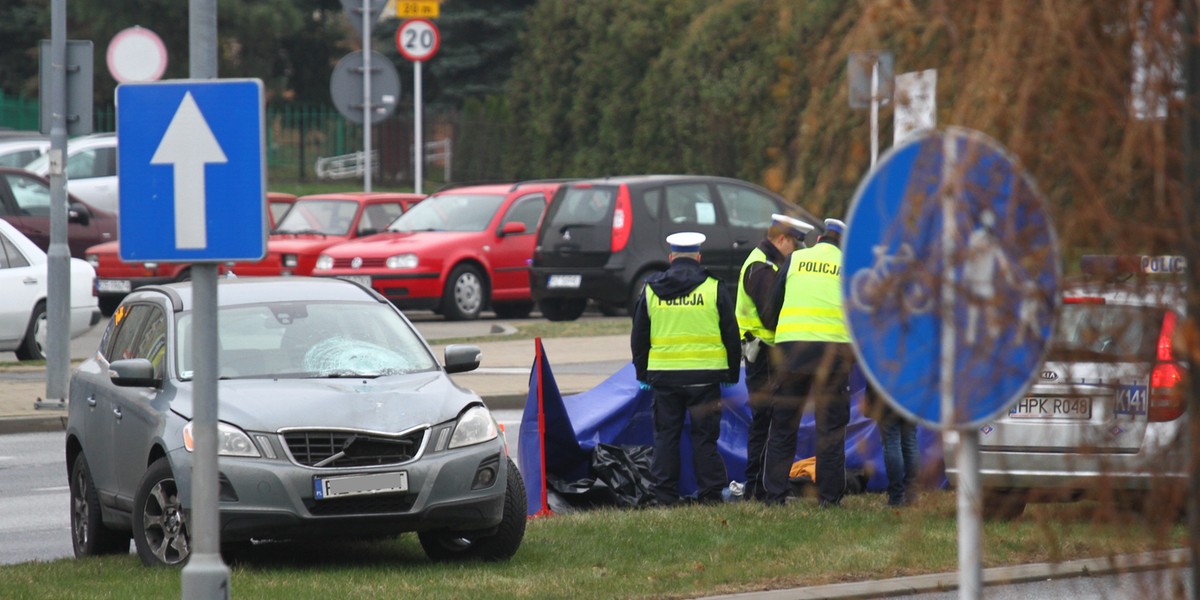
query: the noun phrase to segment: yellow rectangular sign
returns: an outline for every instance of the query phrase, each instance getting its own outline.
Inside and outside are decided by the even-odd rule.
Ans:
[[[396,16],[403,19],[412,18],[435,18],[439,16],[440,8],[440,3],[436,0],[396,0],[395,4],[396,8]]]

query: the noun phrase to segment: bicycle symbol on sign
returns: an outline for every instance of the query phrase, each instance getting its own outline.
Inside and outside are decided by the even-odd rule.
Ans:
[[[902,243],[895,254],[887,255],[888,245],[875,245],[872,250],[875,258],[872,268],[856,272],[851,280],[849,301],[858,310],[871,314],[884,303],[885,298],[893,297],[898,293],[903,307],[909,314],[923,314],[931,312],[934,305],[934,294],[933,287],[917,269],[914,252],[910,244]]]

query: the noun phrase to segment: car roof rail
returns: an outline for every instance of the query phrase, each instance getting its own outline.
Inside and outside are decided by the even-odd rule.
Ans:
[[[543,179],[538,179],[524,180],[514,183],[510,189],[510,192],[515,191],[521,187],[520,186],[547,183],[566,183],[580,180],[580,178],[545,178]]]
[[[482,180],[458,182],[447,183],[437,189],[435,193],[458,188],[485,185],[507,185],[513,183],[511,179],[507,180]]]
[[[156,292],[167,296],[171,303],[173,312],[180,312],[184,310],[182,299],[178,292],[174,289],[159,285],[150,285],[137,288],[135,292]]]

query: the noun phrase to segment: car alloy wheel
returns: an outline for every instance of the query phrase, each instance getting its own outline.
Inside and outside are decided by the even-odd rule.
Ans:
[[[135,544],[140,558],[147,566],[169,566],[178,565],[186,561],[190,554],[190,544],[185,514],[176,482],[166,458],[161,458],[153,463],[142,479],[135,496],[134,515]]]
[[[39,302],[34,308],[22,344],[14,351],[19,360],[42,360],[46,358],[45,349],[47,338],[47,314],[45,302]]]

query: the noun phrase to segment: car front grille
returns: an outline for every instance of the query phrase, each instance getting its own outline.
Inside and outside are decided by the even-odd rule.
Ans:
[[[341,269],[356,268],[384,268],[386,265],[386,257],[360,257],[362,262],[359,267],[352,267],[353,258],[334,257],[333,268]]]
[[[290,453],[296,463],[305,466],[320,468],[340,468],[374,466],[396,464],[411,460],[421,448],[427,429],[422,429],[397,436],[362,432],[323,430],[288,431],[282,435]]]
[[[310,498],[303,500],[307,509],[313,516],[330,516],[364,514],[380,514],[403,513],[410,511],[415,503],[418,494],[380,494],[316,500]]]

